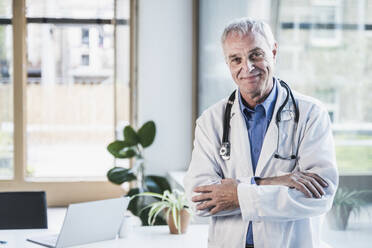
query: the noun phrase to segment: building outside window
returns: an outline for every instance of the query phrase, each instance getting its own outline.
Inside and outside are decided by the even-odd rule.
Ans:
[[[0,179],[9,179],[14,176],[13,169],[14,156],[13,137],[14,126],[13,123],[13,98],[12,67],[13,56],[12,51],[13,44],[12,43],[12,27],[11,23],[12,13],[11,0],[5,0],[0,2],[0,18],[3,20],[0,23]]]
[[[116,138],[120,138],[123,127],[129,123],[129,0],[94,1],[72,0],[25,0],[25,13],[21,1],[0,1],[0,88],[0,189],[5,185],[10,190],[17,187],[30,188],[42,188],[47,191],[50,205],[66,204],[81,196],[85,199],[98,199],[123,192],[106,181],[106,172],[116,163],[105,147]],[[13,110],[12,56],[14,51],[20,57],[25,56],[25,65],[27,77],[26,82],[16,82],[21,87],[13,87],[17,94],[16,102],[25,102]],[[17,140],[18,147],[24,147],[25,155],[13,153],[13,113],[25,113],[25,121],[15,120],[14,124],[24,131],[24,138]],[[12,39],[12,23],[19,23],[15,32],[17,40],[24,39],[26,51]],[[12,20],[11,12],[12,6],[19,19]],[[19,157],[19,162],[13,167],[13,156]],[[28,20],[22,24],[22,15]],[[121,166],[130,166],[126,160]],[[77,189],[71,192],[71,187]]]

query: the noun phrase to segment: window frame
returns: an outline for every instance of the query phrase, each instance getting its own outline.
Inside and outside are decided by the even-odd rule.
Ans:
[[[50,18],[26,18],[26,0],[12,0],[12,7],[13,16],[11,18],[11,23],[13,30],[13,107],[14,117],[13,121],[14,125],[14,144],[13,164],[14,178],[7,180],[0,180],[0,191],[15,191],[44,190],[47,194],[47,200],[48,206],[65,206],[71,203],[78,202],[96,200],[122,196],[128,190],[113,184],[105,179],[76,179],[70,178],[50,179],[30,180],[26,178],[26,151],[27,147],[26,132],[26,105],[27,65],[26,52],[27,54],[26,41],[27,23],[42,23],[49,19],[62,22],[73,22],[77,19],[64,18],[60,19]],[[132,90],[136,88],[136,78],[133,63],[136,62],[136,50],[130,49],[130,75],[129,86],[131,93],[131,98],[129,102],[130,123],[135,126],[136,120],[134,112],[136,104],[132,104],[136,98],[136,91]],[[116,56],[118,56],[116,50],[116,28],[114,28],[114,90],[113,94],[115,103],[118,96],[116,89]],[[130,48],[133,47],[136,40],[135,30],[136,21],[129,22],[130,36]],[[130,0],[130,19],[136,20],[137,16],[137,0]],[[123,20],[117,20],[114,18],[108,22],[113,25],[122,24]],[[108,20],[92,19],[80,21],[91,21],[95,23],[104,23]],[[116,110],[115,108],[114,121],[116,126]],[[115,3],[115,17],[116,15],[116,0]]]

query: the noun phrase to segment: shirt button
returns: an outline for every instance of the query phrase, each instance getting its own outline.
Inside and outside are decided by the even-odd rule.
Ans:
[[[257,153],[259,152],[257,148],[255,148],[254,151],[254,153],[258,154]]]

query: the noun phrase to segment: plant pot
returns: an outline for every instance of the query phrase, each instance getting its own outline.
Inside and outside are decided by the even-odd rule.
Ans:
[[[352,208],[348,206],[344,206],[340,205],[342,206],[333,206],[331,210],[327,215],[327,218],[329,226],[332,230],[346,230],[348,222],[348,221]]]
[[[180,217],[181,221],[180,220],[181,226],[181,232],[178,231],[174,223],[172,211],[171,211],[167,217],[167,221],[169,228],[171,234],[181,234],[186,233],[188,225],[189,225],[190,217],[190,215],[188,211],[184,209],[183,209],[179,212],[177,212],[177,215],[180,213]],[[178,216],[176,216],[177,219]]]

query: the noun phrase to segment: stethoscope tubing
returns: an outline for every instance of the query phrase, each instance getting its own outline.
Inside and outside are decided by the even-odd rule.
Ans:
[[[278,79],[279,82],[282,87],[286,89],[287,95],[283,104],[279,108],[275,120],[278,130],[277,146],[276,151],[273,158],[284,160],[290,160],[297,159],[297,155],[294,153],[293,149],[295,138],[295,134],[297,130],[298,123],[300,115],[298,106],[291,90],[287,83],[282,80]],[[295,123],[294,128],[292,136],[291,155],[287,156],[281,156],[278,151],[279,147],[279,140],[280,136],[279,129],[279,124],[281,121],[281,115],[282,111],[287,104],[289,100],[291,98],[295,113],[295,117],[294,119]],[[232,106],[235,100],[236,90],[234,90],[230,96],[227,103],[225,110],[223,124],[223,132],[222,141],[219,153],[223,160],[230,160],[231,144],[229,140],[230,124],[230,118]]]

